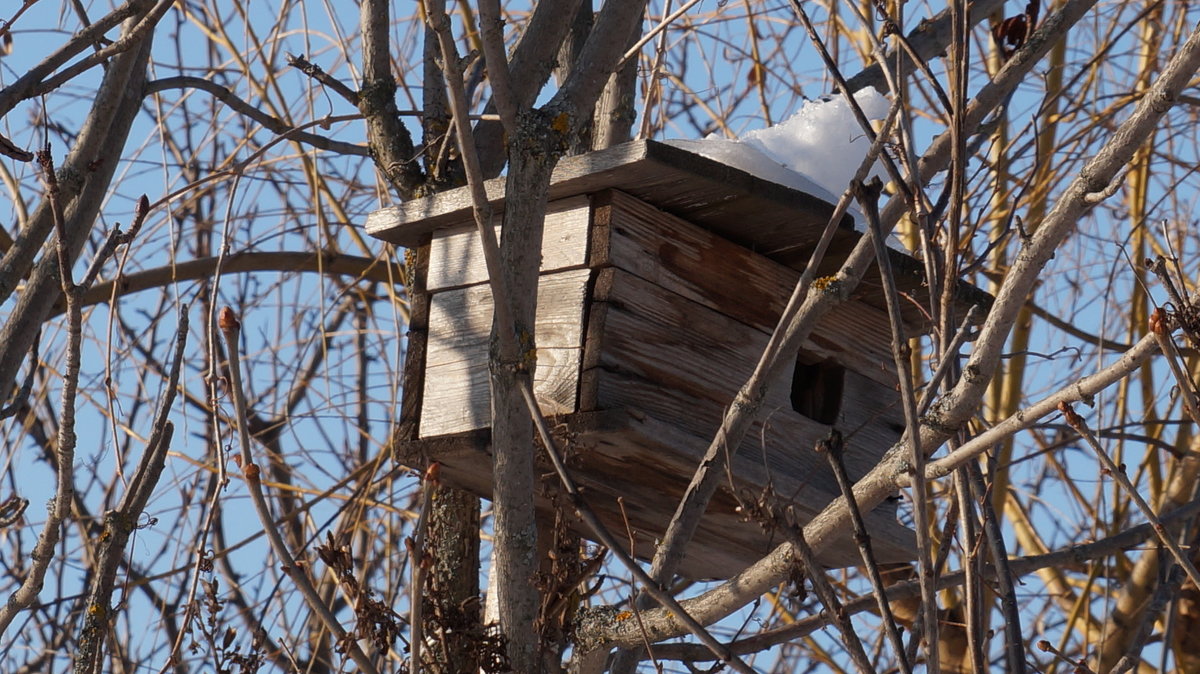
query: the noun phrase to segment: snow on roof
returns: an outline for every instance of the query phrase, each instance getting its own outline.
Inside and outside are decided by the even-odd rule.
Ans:
[[[846,188],[869,150],[870,142],[857,123],[844,97],[836,96],[809,101],[793,116],[776,125],[748,132],[738,139],[725,139],[713,135],[701,140],[666,140],[667,144],[704,156],[768,180],[806,193],[835,204]],[[855,93],[855,99],[869,119],[882,120],[887,116],[890,101],[873,88],[868,87]],[[878,161],[870,175],[885,178]],[[849,210],[857,225],[862,222],[861,215],[853,207]],[[893,239],[888,242],[894,246],[898,242]]]

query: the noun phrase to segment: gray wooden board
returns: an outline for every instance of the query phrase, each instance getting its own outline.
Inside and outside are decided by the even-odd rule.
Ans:
[[[432,236],[430,262],[427,285],[431,292],[485,282],[489,279],[478,231],[474,223],[436,231]],[[544,227],[541,266],[541,273],[582,267],[586,264],[588,227],[590,219],[590,209],[587,196],[576,196],[550,203],[547,208]],[[497,238],[501,235],[502,227],[495,227]]]
[[[796,489],[804,489],[814,496],[810,500],[820,507],[838,492],[832,475],[824,460],[812,451],[818,440],[828,434],[829,427],[818,424],[789,409],[770,408],[763,419],[753,424],[737,454],[753,466],[759,466],[763,477],[771,476],[778,485],[785,480]],[[659,389],[645,389],[645,382],[610,373],[600,379],[600,396],[613,404],[612,409],[633,408],[639,404],[659,418],[677,425],[686,432],[702,439],[701,444],[676,448],[671,451],[688,460],[698,461],[720,422],[725,408],[715,404],[699,402],[683,410],[696,419],[681,419],[678,415],[684,406],[676,396]],[[879,435],[868,430],[851,436],[846,458],[847,468],[854,478],[861,477],[879,461],[882,449],[878,443]],[[710,427],[712,432],[695,431],[698,426]],[[628,390],[641,387],[641,392],[631,395]],[[756,479],[750,481],[761,486],[767,484]],[[738,472],[739,478],[752,476]]]
[[[742,245],[763,248],[765,239],[776,239],[775,245],[801,245],[804,240],[815,241],[834,207],[818,198],[760,178],[694,153],[654,141],[632,141],[604,150],[562,158],[555,167],[548,198],[552,200],[616,187],[688,220],[706,225]],[[406,247],[414,244],[422,232],[470,222],[472,201],[469,188],[463,188],[373,212],[366,221],[369,234]],[[486,181],[486,193],[495,213],[500,211],[504,200],[505,178]],[[853,236],[849,218],[844,219],[844,229]]]
[[[660,539],[686,484],[676,477],[690,478],[695,466],[675,468],[673,473],[646,468],[641,478],[631,478],[631,464],[612,461],[608,446],[640,444],[651,454],[654,447],[662,447],[658,424],[647,428],[643,426],[607,432],[584,433],[579,436],[579,444],[592,447],[596,458],[586,460],[587,471],[579,471],[579,479],[586,487],[590,505],[623,531],[625,520],[630,523],[637,537],[639,553],[645,558],[652,557],[654,540]],[[782,542],[780,538],[764,531],[761,523],[747,520],[737,509],[737,502],[724,486],[711,501],[687,554],[682,573],[695,578],[715,577],[724,578],[737,573]],[[893,510],[883,508],[866,514],[867,528],[879,561],[904,561],[913,559],[913,533],[896,522]],[[821,564],[832,567],[844,567],[862,563],[848,528],[817,556]],[[784,486],[776,483],[773,498],[778,505],[794,504],[801,525],[811,520],[808,492],[790,493],[784,491]],[[752,501],[763,495],[761,488],[756,490],[749,481],[742,480],[744,498]],[[651,498],[630,499],[629,493],[650,494]]]
[[[674,441],[647,445],[638,433],[623,439],[617,433],[588,461],[619,462],[631,471],[663,472],[665,463],[689,476],[702,456],[730,400],[765,343],[766,336],[685,299],[671,295],[620,270],[608,269],[603,274],[614,278],[604,302],[604,345],[595,359],[589,356],[584,380],[595,387],[594,400],[600,408],[641,410],[677,429]],[[766,403],[766,415],[752,427],[736,456],[733,471],[739,486],[752,494],[772,483],[777,493],[794,499],[801,514],[813,515],[839,492],[830,469],[811,448],[829,429],[791,410],[785,387],[773,387],[776,392]],[[847,467],[854,480],[867,472],[898,437],[900,411],[888,397],[893,394],[872,381],[849,372],[839,427],[848,433]],[[635,492],[644,507],[672,512],[677,494],[666,496],[639,483],[618,487],[629,475],[614,474],[607,493],[613,498]],[[901,550],[908,534],[893,518],[871,518],[871,533],[891,541]],[[690,326],[682,330],[671,329],[657,320]],[[592,480],[603,480],[593,466],[588,472]],[[687,319],[671,312],[683,311]],[[647,503],[659,498],[658,506]]]
[[[490,288],[485,284],[433,293],[430,301],[428,339],[420,429],[421,438],[459,432],[487,426],[490,422],[490,396],[488,370],[488,349],[492,320],[492,302]],[[582,323],[590,269],[578,269],[546,275],[540,278],[535,334],[538,346],[535,391],[549,411],[571,411],[575,410],[581,352]]]
[[[620,269],[607,269],[597,281],[584,363],[583,403],[590,408],[609,408],[627,406],[644,410],[663,419],[676,421],[697,435],[712,436],[726,406],[748,378],[768,341],[768,335],[700,304],[667,291]],[[894,391],[862,376],[848,375],[837,427],[858,434],[862,445],[880,453],[898,439],[897,426],[903,426]],[[789,384],[772,386],[765,409],[783,411],[800,418],[791,408]],[[815,422],[809,422],[822,435],[827,428]],[[790,380],[791,371],[781,373]]]
[[[833,211],[833,206],[817,198],[682,149],[652,141],[634,141],[595,152],[563,158],[555,168],[549,193],[550,201],[617,188],[677,216],[701,226],[737,244],[778,259],[788,266],[802,268]],[[471,223],[471,195],[466,187],[370,213],[365,227],[372,236],[404,246],[416,245],[424,233]],[[921,298],[920,264],[905,254],[891,251],[900,290]],[[847,216],[840,224],[831,249],[834,259],[845,253],[859,237]],[[990,306],[990,296],[963,282],[956,288],[960,316],[975,302]],[[494,212],[502,212],[505,178],[485,182],[486,192]],[[905,305],[906,322],[920,322],[920,310]],[[880,306],[873,292],[867,302]]]
[[[798,272],[619,192],[610,191],[597,196],[594,223],[608,245],[596,245],[591,265],[614,265],[662,287],[769,333],[774,329],[800,276]],[[852,300],[838,306],[819,321],[806,344],[806,351],[837,361],[892,388],[898,379],[890,347],[890,326],[885,312]]]
[[[413,440],[418,437],[420,418],[420,399],[424,386],[424,371],[428,332],[429,294],[424,287],[428,270],[429,248],[426,244],[416,249],[409,270],[409,285],[406,290],[409,298],[410,313],[402,382],[402,397],[397,435],[404,440]]]

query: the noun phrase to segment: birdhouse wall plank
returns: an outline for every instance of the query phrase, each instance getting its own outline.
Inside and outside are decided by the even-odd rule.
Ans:
[[[432,293],[429,312],[429,345],[426,356],[420,431],[421,438],[490,426],[490,400],[488,354],[493,305],[489,285],[477,285]],[[576,269],[545,275],[540,278],[535,333],[538,349],[534,378],[535,392],[548,413],[559,413],[575,410],[581,355],[583,317],[590,269]]]
[[[682,372],[660,372],[655,384],[726,405],[750,375],[800,274],[614,190],[595,197],[593,266],[609,265],[622,272],[603,271],[595,282],[585,357],[580,409],[595,409],[610,406],[595,399],[596,377],[604,372],[600,357],[638,359],[654,356],[646,347],[659,340],[662,361]],[[871,307],[852,302],[825,316],[802,348],[808,356],[833,359],[848,368],[839,428],[861,434],[863,442],[886,448],[896,440],[903,423],[886,319]],[[774,407],[789,407],[788,387],[776,387]],[[625,279],[621,297],[613,295],[614,279]],[[717,369],[715,364],[734,360],[737,367]],[[723,354],[713,350],[723,344],[730,350]],[[716,428],[693,429],[705,435]],[[695,390],[702,381],[707,390]]]
[[[429,245],[425,244],[413,250],[406,262],[406,292],[409,304],[409,319],[402,379],[402,395],[397,436],[401,441],[412,441],[418,437],[420,420],[421,398],[425,376],[424,366],[428,339],[429,294],[425,288],[429,261]]]
[[[769,333],[775,328],[801,273],[615,190],[610,190],[595,197],[594,227],[605,233],[603,246],[593,242],[592,266],[617,265],[649,281]],[[804,345],[805,350],[832,359],[889,387],[898,380],[890,348],[890,326],[886,313],[860,302],[850,301],[821,319]]]
[[[602,276],[613,281],[597,281],[593,306],[606,305],[600,347],[595,356],[589,339],[583,387],[596,386],[582,409],[634,408],[679,425],[684,430],[704,438],[711,438],[738,390],[748,378],[770,336],[619,269],[607,269]],[[829,484],[817,485],[831,495],[838,493],[823,462],[808,451],[830,428],[792,410],[789,384],[773,386],[763,406],[769,411],[764,430],[750,433],[747,454],[761,460],[760,444],[766,443],[768,467],[790,476],[822,476]],[[847,456],[848,467],[853,475],[863,475],[899,436],[896,421],[903,418],[898,405],[879,409],[899,397],[859,374],[848,373],[836,426],[851,435],[851,445],[870,448]],[[793,450],[797,447],[804,448],[799,456]],[[790,379],[790,369],[781,375]]]
[[[430,292],[487,282],[488,273],[477,228],[472,222],[438,232],[431,242],[430,265],[427,284]],[[591,212],[587,196],[581,195],[549,203],[545,216],[540,273],[546,273],[559,270],[584,267],[587,262],[588,227]],[[498,223],[495,228],[497,239],[501,236],[502,226]]]
[[[577,454],[586,468],[573,472],[590,506],[609,526],[621,531],[632,530],[639,554],[648,559],[653,554],[653,542],[660,537],[701,456],[679,448],[705,448],[709,440],[686,433],[675,425],[636,410],[627,409],[609,412],[579,413],[569,417]],[[761,525],[742,516],[733,495],[723,489],[714,494],[680,571],[693,578],[730,577],[782,541],[764,535]],[[912,558],[912,532],[896,523],[894,509],[886,507],[865,514],[879,560],[904,561]],[[827,501],[820,495],[793,480],[773,475],[776,496],[793,504],[797,515],[804,521]],[[750,501],[757,499],[768,482],[766,471],[743,458],[735,458],[733,470],[745,492],[741,496]],[[818,560],[832,568],[861,563],[849,530],[844,537],[822,551]]]
[[[707,441],[637,410],[620,409],[591,412],[578,412],[559,418],[553,429],[568,431],[558,438],[569,468],[587,503],[610,530],[632,533],[636,555],[648,560],[695,468],[696,459],[677,450]],[[730,493],[720,489],[714,496],[681,565],[680,573],[692,578],[729,578],[782,541],[764,534],[758,522],[747,521],[736,511],[737,503]],[[491,450],[487,428],[411,441],[398,446],[399,457],[418,466],[433,456],[440,462],[443,482],[484,495],[491,493]],[[865,515],[872,538],[872,546],[879,562],[912,560],[912,532],[896,526],[893,508],[879,508]],[[861,563],[849,529],[841,539],[836,539],[818,555],[818,562],[833,569]],[[551,496],[559,491],[556,479],[544,455],[537,456],[545,481],[535,497],[539,511],[551,511]],[[797,513],[807,516],[807,494],[797,501]],[[573,521],[569,526],[585,536],[590,532],[581,521]],[[766,484],[761,474],[751,474],[747,484]],[[776,491],[786,496],[793,495],[780,489]]]

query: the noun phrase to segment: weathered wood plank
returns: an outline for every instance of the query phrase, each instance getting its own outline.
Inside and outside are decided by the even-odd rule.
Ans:
[[[589,505],[612,531],[625,532],[627,523],[634,533],[636,554],[646,560],[652,555],[654,541],[660,538],[695,466],[689,452],[679,453],[676,448],[704,446],[705,440],[635,409],[575,413],[559,419],[573,431],[568,452],[574,457],[569,468]],[[724,488],[716,494],[686,555],[680,573],[693,578],[727,578],[737,573],[781,541],[763,532],[758,523],[742,521],[732,496]],[[442,463],[442,481],[490,498],[490,450],[486,429],[400,444],[396,453],[414,463],[436,459]],[[902,561],[912,559],[912,533],[897,524],[892,510],[883,507],[866,515],[874,549],[882,561]],[[823,565],[835,568],[860,563],[848,529],[845,536],[818,556]],[[796,501],[802,524],[808,520],[813,502],[808,492],[792,493],[776,486],[776,497],[785,503]],[[558,484],[549,478],[536,503],[542,512],[552,512],[548,495],[558,490]],[[743,486],[752,489],[765,478],[751,470]],[[580,521],[568,525],[586,538],[594,535]]]
[[[810,451],[817,441],[828,433],[829,428],[804,417],[787,407],[774,406],[768,408],[765,418],[755,423],[737,454],[748,462],[746,466],[756,466],[774,476],[828,497],[838,493],[832,475],[822,460]],[[645,381],[609,371],[598,379],[600,397],[613,405],[611,409],[642,409],[702,440],[699,445],[677,448],[671,451],[691,461],[687,472],[692,472],[720,423],[725,407],[712,401],[688,400],[659,388],[647,389]],[[856,478],[863,475],[877,463],[882,453],[890,444],[880,444],[881,439],[895,441],[897,435],[885,432],[877,425],[865,425],[855,430],[837,423],[838,428],[847,430],[851,449],[846,458],[848,471]],[[736,473],[740,479],[751,479],[755,474],[739,467]],[[631,394],[630,389],[639,387],[641,391]],[[630,463],[637,464],[645,456]]]
[[[489,286],[477,285],[432,294],[431,300],[421,421],[421,438],[486,427],[490,421],[490,392],[488,380],[488,349],[492,320],[492,302]],[[547,411],[558,413],[575,410],[582,345],[582,327],[590,269],[579,269],[547,275],[540,278],[535,335],[538,346],[538,361],[534,376],[536,393]]]
[[[640,140],[595,152],[563,158],[557,165],[551,181],[550,200],[612,188],[620,189],[694,222],[698,222],[742,244],[762,246],[764,241],[772,241],[772,247],[803,245],[802,241],[812,239],[812,228],[816,227],[818,236],[834,207],[818,198],[763,179],[692,152],[654,141]],[[422,233],[470,222],[471,196],[466,187],[372,212],[365,223],[370,235],[401,245],[413,245]],[[495,212],[500,212],[504,200],[505,178],[485,182],[488,199]],[[848,217],[845,221],[846,232],[853,234]]]
[[[671,291],[769,333],[773,330],[801,274],[795,271],[620,192],[608,191],[595,198],[594,227],[606,233],[607,246],[597,246],[591,262],[592,266],[614,265]],[[890,326],[885,312],[855,301],[844,303],[820,321],[804,347],[806,351],[837,361],[892,388],[897,380],[890,348]]]
[[[413,440],[418,437],[420,421],[421,395],[424,385],[426,352],[428,345],[429,295],[425,287],[429,262],[429,248],[427,244],[416,248],[407,269],[408,277],[409,321],[402,382],[400,414],[397,436],[403,440]]]
[[[607,315],[611,304],[596,299],[607,297],[611,294],[611,286],[616,269],[610,267],[595,270],[585,328],[584,349],[581,358],[581,370],[578,397],[578,410],[589,411],[602,409],[598,395],[599,378],[604,372],[599,368],[601,356],[610,347],[606,338]],[[593,237],[602,240],[602,245],[607,246],[607,237]]]
[[[588,197],[576,196],[550,203],[547,208],[542,247],[541,273],[584,267],[587,260],[588,229],[591,211]],[[478,234],[474,223],[435,232],[432,238],[428,282],[429,290],[435,291],[487,282],[488,274]],[[502,226],[496,225],[496,236],[500,237]]]
[[[703,305],[667,291],[619,268],[602,272],[595,285],[581,392],[584,409],[630,406],[674,422],[699,435],[711,435],[730,401],[751,373],[769,338],[765,332],[750,327]],[[863,435],[862,442],[882,451],[898,439],[895,428],[900,417],[893,390],[849,371],[837,427]],[[766,408],[791,411],[790,370],[781,374],[790,379],[772,388],[766,403]],[[821,434],[827,428],[814,423]],[[614,374],[624,379],[617,384]]]
[[[580,446],[587,448],[580,457],[586,469],[576,471],[577,479],[586,485],[594,508],[619,512],[617,498],[624,496],[625,512],[650,540],[661,535],[707,444],[707,439],[682,432],[673,422],[669,423],[641,411],[627,408],[628,422],[592,428],[584,412],[567,418]],[[758,523],[745,522],[735,510],[737,502],[724,487],[711,502],[694,543],[697,566],[704,568],[704,559],[731,557],[739,561],[730,568],[737,571],[780,542],[764,534]],[[775,498],[794,505],[804,523],[833,497],[806,480],[787,476],[777,467],[769,471],[761,463],[762,450],[756,447],[751,452],[745,447],[734,457],[733,472],[737,477],[737,487],[750,498],[757,498],[768,484],[773,484]],[[913,533],[896,521],[893,508],[882,507],[866,515],[875,549],[895,562],[912,558]],[[848,535],[819,558],[828,566],[845,566],[859,563],[857,552]],[[813,455],[811,448],[795,444],[785,454],[804,462],[804,455]],[[639,494],[634,510],[630,510],[630,493]],[[787,430],[777,435],[787,437]]]

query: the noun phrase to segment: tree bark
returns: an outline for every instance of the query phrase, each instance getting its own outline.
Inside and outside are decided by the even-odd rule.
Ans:
[[[422,650],[428,654],[430,671],[448,674],[478,671],[480,666],[479,640],[482,635],[479,594],[480,500],[467,492],[447,487],[436,487],[430,513],[427,551],[433,559],[428,580],[429,591],[420,594],[428,603],[425,613],[428,617],[428,636],[435,644]]]
[[[538,636],[535,624],[540,603],[538,590],[533,582],[537,569],[537,536],[534,506],[536,483],[534,468],[534,434],[532,422],[520,391],[521,381],[529,382],[537,361],[534,330],[541,242],[549,181],[557,157],[551,150],[546,132],[550,123],[537,113],[524,113],[519,119],[517,136],[510,140],[504,223],[500,245],[505,287],[509,291],[512,326],[494,323],[490,364],[492,408],[493,492],[496,578],[501,630],[508,641],[507,649],[514,672],[539,672]],[[499,330],[514,330],[520,354],[501,353]]]
[[[368,141],[375,163],[401,196],[406,199],[421,195],[424,191],[425,175],[415,157],[415,150],[410,133],[400,120],[395,102],[396,84],[391,68],[389,0],[364,0],[361,7],[361,24],[363,40],[363,80],[359,95],[358,106],[366,121]]]

